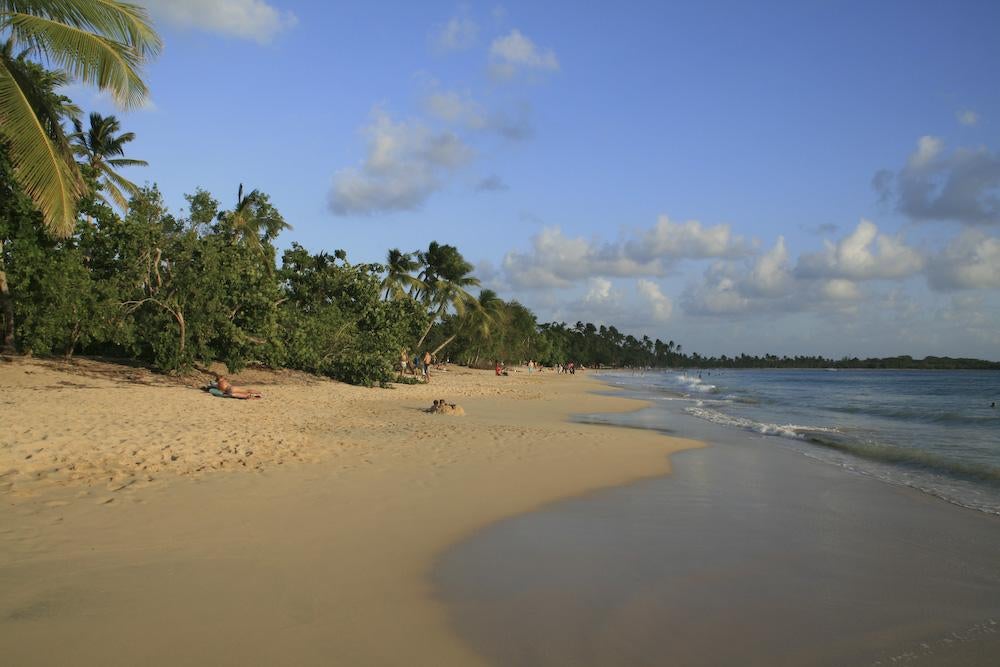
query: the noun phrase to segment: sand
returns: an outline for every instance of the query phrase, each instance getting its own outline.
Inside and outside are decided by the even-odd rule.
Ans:
[[[587,376],[515,373],[508,377],[456,368],[433,376],[432,384],[378,389],[357,388],[296,373],[247,372],[231,379],[263,391],[263,401],[216,399],[196,389],[208,376],[172,380],[144,370],[91,361],[64,363],[18,360],[0,363],[0,638],[8,664],[235,664],[482,665],[482,658],[459,640],[427,577],[435,559],[451,545],[495,521],[534,509],[553,500],[670,472],[668,454],[700,443],[655,434],[566,421],[572,413],[623,411],[641,408],[640,402],[592,393],[605,387]],[[424,413],[437,397],[462,405],[464,416]]]

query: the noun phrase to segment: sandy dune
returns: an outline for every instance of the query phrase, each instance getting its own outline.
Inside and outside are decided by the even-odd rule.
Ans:
[[[71,364],[20,360],[0,363],[0,591],[0,644],[16,664],[235,664],[466,665],[480,661],[454,635],[425,575],[446,546],[488,523],[562,497],[669,471],[668,452],[698,444],[645,432],[569,423],[568,414],[636,409],[637,402],[590,393],[602,385],[587,377],[518,373],[508,377],[461,369],[435,374],[431,386],[400,385],[388,390],[358,388],[295,373],[247,372],[233,381],[261,389],[263,401],[239,401],[212,397],[196,389],[206,378],[169,379],[142,370],[89,361]],[[462,405],[467,415],[458,417],[423,412],[437,397]]]

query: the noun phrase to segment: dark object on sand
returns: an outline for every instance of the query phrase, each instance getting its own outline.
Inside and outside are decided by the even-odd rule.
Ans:
[[[433,400],[433,405],[425,410],[426,412],[434,414],[447,414],[457,416],[461,416],[465,414],[464,409],[459,405],[452,403],[448,403],[443,399]]]

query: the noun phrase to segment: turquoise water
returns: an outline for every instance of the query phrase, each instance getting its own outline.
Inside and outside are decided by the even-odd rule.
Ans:
[[[645,425],[673,430],[687,436],[683,425],[693,418],[773,439],[774,444],[790,445],[804,455],[894,484],[912,487],[959,505],[993,514],[1000,514],[1000,407],[990,407],[993,402],[1000,403],[1000,373],[988,371],[715,370],[676,372],[600,372],[601,379],[654,403],[642,418]]]

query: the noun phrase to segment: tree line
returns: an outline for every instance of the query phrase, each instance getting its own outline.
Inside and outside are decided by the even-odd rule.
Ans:
[[[233,371],[250,364],[295,368],[365,385],[390,383],[414,354],[427,352],[473,366],[489,366],[497,360],[593,366],[757,368],[761,367],[996,368],[997,363],[941,358],[832,361],[818,357],[707,357],[685,353],[681,344],[622,333],[612,325],[541,323],[527,307],[481,287],[472,266],[454,246],[434,241],[419,251],[388,250],[385,263],[352,263],[344,250],[312,252],[295,243],[279,254],[275,240],[289,225],[264,192],[236,187],[236,197],[225,204],[203,189],[186,196],[188,207],[182,216],[168,211],[156,186],[141,188],[118,173],[122,167],[145,166],[146,162],[124,155],[135,135],[123,131],[116,117],[91,113],[85,127],[82,110],[59,90],[73,79],[109,92],[125,108],[140,106],[148,93],[141,69],[162,48],[143,8],[111,0],[0,2],[0,130],[0,345],[4,350],[41,355],[88,354],[137,359],[170,373],[221,360]]]

